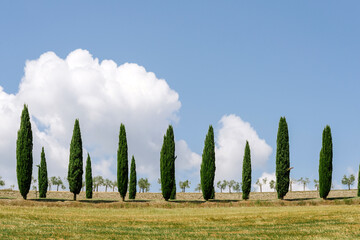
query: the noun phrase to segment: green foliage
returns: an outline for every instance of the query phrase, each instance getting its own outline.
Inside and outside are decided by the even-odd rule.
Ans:
[[[330,191],[332,183],[332,164],[333,152],[332,139],[330,126],[327,125],[323,131],[322,140],[322,147],[320,152],[319,169],[319,193],[321,198],[326,199]]]
[[[138,182],[139,188],[139,192],[143,191],[142,192],[144,193],[145,191],[148,192],[150,188],[150,183],[149,183],[147,178],[140,178]]]
[[[0,176],[0,186],[4,186],[5,185],[5,181],[1,179],[3,178]],[[12,186],[14,185],[10,185]],[[10,187],[12,188],[14,187]]]
[[[160,157],[161,185],[162,195],[167,202],[169,199],[175,199],[176,195],[175,169],[175,158],[176,160],[175,151],[175,145],[173,128],[170,124],[165,135],[164,135],[162,148],[161,150]]]
[[[360,166],[359,164],[359,168],[358,179],[358,191],[357,196],[360,197]]]
[[[41,161],[39,169],[38,177],[39,183],[39,197],[42,198],[46,198],[46,196],[48,185],[47,169],[46,160],[45,156],[44,147],[42,147],[41,157]]]
[[[95,176],[93,179],[93,188],[94,192],[96,189],[96,192],[98,192],[98,188],[99,186],[103,186],[105,183],[105,181],[102,176]]]
[[[269,183],[271,189],[274,189],[275,192],[276,189],[276,182],[273,180],[272,179]]]
[[[214,181],[215,175],[215,168],[216,170],[215,161],[215,150],[214,135],[213,128],[210,124],[205,140],[204,148],[202,156],[202,162],[200,172],[201,182],[203,197],[206,201],[215,197]]]
[[[17,177],[19,190],[23,198],[26,200],[31,184],[33,161],[32,151],[33,147],[33,142],[30,118],[27,105],[25,104],[21,115],[21,119],[20,128],[17,134],[16,156],[17,162],[17,166],[16,170],[17,172]]]
[[[348,190],[350,190],[351,186],[354,184],[355,180],[355,177],[352,173],[348,178],[345,174],[343,177],[342,182],[343,185],[347,185],[348,186]]]
[[[191,182],[188,180],[184,181],[180,181],[179,183],[179,187],[182,189],[182,193],[183,191],[184,193],[186,188],[190,188],[190,186]]]
[[[217,183],[217,188],[219,188],[221,192],[221,194],[223,190],[227,188],[226,187],[228,184],[229,183],[225,180],[221,181],[223,182],[219,181]]]
[[[117,172],[118,190],[123,201],[125,200],[126,192],[127,194],[128,180],[128,150],[126,134],[125,127],[122,123],[120,129],[119,138],[119,142],[117,156]]]
[[[132,156],[131,163],[130,175],[129,192],[129,199],[135,199],[136,195],[136,191],[137,191],[136,187],[137,183],[136,169],[136,165],[134,156]]]
[[[279,123],[277,138],[277,142],[276,163],[276,187],[277,191],[278,199],[283,199],[287,193],[289,189],[290,177],[290,160],[289,143],[288,126],[285,117],[281,117]]]
[[[88,199],[92,199],[93,191],[93,183],[92,174],[91,159],[89,153],[88,154],[86,164],[85,182],[86,190],[86,198]]]
[[[194,189],[194,190],[199,192],[200,194],[201,188],[201,184],[200,183],[196,185],[198,186]]]
[[[79,121],[77,118],[75,121],[72,138],[70,146],[70,154],[68,171],[68,175],[67,179],[69,183],[69,187],[70,191],[74,194],[74,200],[76,200],[76,195],[80,193],[82,187],[83,163],[82,141],[81,136]]]
[[[59,188],[60,185],[61,188],[65,188],[65,185],[64,187],[63,182],[61,178],[59,177],[52,176],[50,179],[50,181],[52,184],[53,185],[57,186],[57,192]]]
[[[245,200],[249,199],[249,195],[251,190],[251,158],[250,147],[248,141],[246,141],[246,143],[243,160],[242,179],[242,198]]]

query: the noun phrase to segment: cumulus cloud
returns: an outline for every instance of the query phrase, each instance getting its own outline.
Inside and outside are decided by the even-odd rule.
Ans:
[[[129,150],[129,159],[134,153],[137,163],[139,177],[144,176],[156,179],[159,173],[158,167],[159,155],[163,135],[169,123],[178,121],[177,113],[181,106],[178,93],[171,89],[165,80],[157,78],[154,73],[146,71],[144,67],[134,64],[128,63],[118,66],[114,61],[106,60],[100,62],[87,51],[79,49],[71,52],[64,60],[52,52],[43,53],[38,59],[26,62],[23,76],[17,94],[7,94],[0,86],[0,175],[7,180],[6,185],[16,184],[16,163],[15,159],[16,135],[20,121],[20,116],[24,103],[28,104],[31,116],[34,140],[34,165],[39,162],[41,145],[45,147],[48,164],[49,176],[58,175],[65,178],[67,172],[69,149],[74,120],[79,117],[82,134],[84,150],[89,152],[93,160],[93,175],[100,174],[113,179],[116,173],[116,155],[120,123],[124,123],[126,127]]]
[[[255,130],[251,127],[250,123],[243,121],[239,116],[233,115],[224,115],[219,122],[221,126],[216,137],[216,180],[228,179],[226,180],[242,178],[241,177],[243,157],[246,141],[248,141],[251,149],[251,156],[252,168],[255,169],[259,168],[264,165],[269,158],[272,152],[272,148],[264,141],[266,140],[260,138]]]

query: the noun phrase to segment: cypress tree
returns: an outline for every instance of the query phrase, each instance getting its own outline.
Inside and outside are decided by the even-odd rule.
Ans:
[[[249,199],[249,195],[251,188],[251,158],[250,149],[248,141],[246,141],[246,143],[243,160],[242,179],[242,198],[245,200]]]
[[[85,181],[86,187],[86,198],[88,199],[92,199],[93,189],[92,171],[91,164],[91,159],[89,153],[88,153],[86,165]]]
[[[322,147],[320,152],[319,169],[319,193],[321,198],[326,199],[330,191],[332,182],[332,160],[333,156],[332,141],[331,131],[330,126],[327,125],[323,131],[322,140]]]
[[[129,192],[129,199],[135,199],[136,193],[137,178],[136,175],[136,165],[134,156],[132,156],[131,162],[130,175]]]
[[[125,127],[122,123],[120,127],[119,140],[117,156],[117,160],[118,166],[117,170],[118,190],[124,202],[126,194],[127,193],[128,181],[128,151],[126,134]]]
[[[360,197],[360,166],[359,164],[359,168],[358,179],[358,191],[357,196]]]
[[[210,125],[209,128],[208,132],[206,136],[202,158],[202,162],[200,172],[201,181],[201,185],[203,196],[203,197],[206,201],[210,199],[213,199],[215,194],[214,184],[215,172],[216,167],[215,164],[215,151],[214,134],[212,125]]]
[[[17,178],[19,190],[23,198],[26,199],[30,188],[32,175],[33,159],[32,154],[33,142],[31,126],[29,113],[27,105],[24,105],[23,112],[22,110],[20,128],[18,131],[17,136],[16,154],[17,166],[16,170],[17,172]]]
[[[285,117],[281,117],[279,123],[277,138],[277,142],[276,163],[276,186],[278,198],[282,200],[287,193],[289,188],[290,178],[290,160],[289,143],[288,126]]]
[[[165,200],[174,199],[176,195],[175,176],[175,158],[176,160],[175,151],[175,145],[173,128],[170,124],[164,137],[163,143],[160,155],[160,160],[161,182],[161,186],[162,194]]]
[[[38,174],[39,192],[39,197],[42,198],[46,198],[46,196],[48,185],[47,169],[46,160],[45,156],[44,147],[42,147],[41,157],[41,161],[40,166],[38,170]]]
[[[79,121],[77,118],[75,121],[72,138],[70,146],[70,152],[68,172],[68,179],[70,192],[74,193],[74,198],[72,199],[76,200],[76,195],[80,193],[82,187],[83,163],[82,141],[81,136]]]

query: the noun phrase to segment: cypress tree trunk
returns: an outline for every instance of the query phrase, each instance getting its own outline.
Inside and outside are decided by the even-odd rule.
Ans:
[[[132,156],[131,165],[130,175],[129,192],[129,199],[135,199],[136,195],[136,187],[137,183],[136,170],[136,165],[134,156]]]
[[[320,152],[319,169],[319,193],[321,198],[326,199],[329,193],[331,188],[332,178],[332,160],[333,156],[332,141],[331,131],[330,126],[327,125],[323,131],[322,140],[322,147]]]
[[[243,161],[242,180],[242,198],[245,200],[249,199],[249,195],[251,188],[251,156],[250,149],[248,141],[246,141],[246,143]]]
[[[86,165],[85,181],[86,187],[86,198],[88,199],[92,199],[93,189],[92,172],[91,163],[91,159],[89,153],[88,153]]]
[[[174,188],[175,182],[175,146],[173,129],[170,124],[164,137],[163,143],[160,155],[160,159],[161,181],[161,188],[163,197],[167,201],[176,194],[176,185]]]
[[[78,119],[75,120],[75,121],[72,138],[70,146],[70,155],[69,159],[68,176],[69,187],[70,191],[74,194],[74,200],[76,200],[76,194],[80,193],[82,187],[83,163],[82,141],[81,136],[80,128]]]
[[[47,169],[46,160],[44,149],[44,147],[42,147],[41,157],[41,161],[39,169],[38,179],[39,183],[39,197],[42,198],[46,198],[46,196],[48,185]]]
[[[215,197],[214,182],[216,165],[215,167],[215,150],[214,135],[213,128],[210,124],[209,129],[207,135],[206,134],[205,144],[202,156],[202,162],[200,172],[201,181],[201,185],[203,196],[203,197],[206,201]]]
[[[20,128],[17,134],[16,156],[17,162],[17,169],[16,167],[17,174],[17,178],[19,190],[23,198],[26,199],[30,188],[31,182],[33,162],[32,152],[33,144],[32,132],[31,127],[30,118],[27,105],[25,104],[21,115],[21,119]]]
[[[128,151],[126,135],[125,127],[122,123],[120,127],[119,140],[117,156],[118,167],[117,170],[118,186],[118,190],[123,201],[125,200],[126,192],[127,194],[128,180]]]
[[[289,188],[290,176],[290,162],[289,143],[289,139],[287,122],[285,117],[281,117],[280,119],[277,137],[277,141],[276,164],[276,186],[278,198],[282,200],[287,193]]]

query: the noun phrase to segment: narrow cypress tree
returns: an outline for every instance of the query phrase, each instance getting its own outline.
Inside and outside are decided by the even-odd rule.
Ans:
[[[131,163],[130,175],[129,192],[129,199],[135,199],[136,193],[137,178],[136,175],[136,165],[134,156],[132,156]]]
[[[276,163],[276,186],[278,198],[282,200],[287,193],[289,188],[290,178],[290,160],[289,143],[288,126],[285,117],[281,117],[279,123],[277,138],[277,142]]]
[[[118,166],[117,170],[118,190],[124,202],[126,194],[127,193],[128,181],[128,151],[126,134],[125,127],[122,123],[120,127],[119,140],[117,156],[117,160]]]
[[[88,153],[86,165],[85,182],[86,180],[86,198],[88,199],[92,199],[93,189],[92,171],[91,164],[91,159],[89,153]]]
[[[246,141],[246,143],[243,160],[242,179],[242,198],[245,200],[249,199],[249,195],[251,188],[251,158],[250,149],[248,141]]]
[[[359,164],[359,168],[358,179],[358,191],[357,196],[360,197],[360,166]]]
[[[330,126],[327,125],[323,131],[322,140],[322,147],[320,152],[319,169],[319,193],[321,198],[326,199],[330,191],[332,182],[332,160],[333,156],[332,141],[331,131]]]
[[[26,199],[30,188],[32,175],[33,159],[32,154],[33,142],[30,118],[27,105],[24,105],[23,112],[22,110],[20,128],[18,131],[17,136],[16,154],[17,164],[16,172],[17,170],[17,177],[19,190],[23,198]]]
[[[70,192],[74,193],[74,198],[72,199],[76,200],[76,195],[80,193],[82,187],[83,163],[82,141],[81,136],[79,121],[77,118],[75,121],[72,138],[70,146],[70,152],[68,172],[68,179]]]
[[[215,171],[216,168],[215,163],[215,151],[214,134],[212,125],[210,125],[209,128],[208,132],[206,136],[202,158],[202,162],[200,172],[201,181],[201,185],[203,196],[203,197],[206,201],[215,197],[214,185]]]
[[[42,198],[46,198],[46,196],[48,185],[47,169],[46,160],[45,156],[44,147],[42,147],[41,157],[41,161],[38,174],[39,192],[39,197]]]
[[[176,193],[176,185],[174,188],[175,182],[175,158],[176,160],[175,151],[175,144],[174,137],[173,128],[170,124],[164,137],[163,143],[160,155],[160,160],[161,182],[161,186],[163,198],[167,201],[175,197]]]

